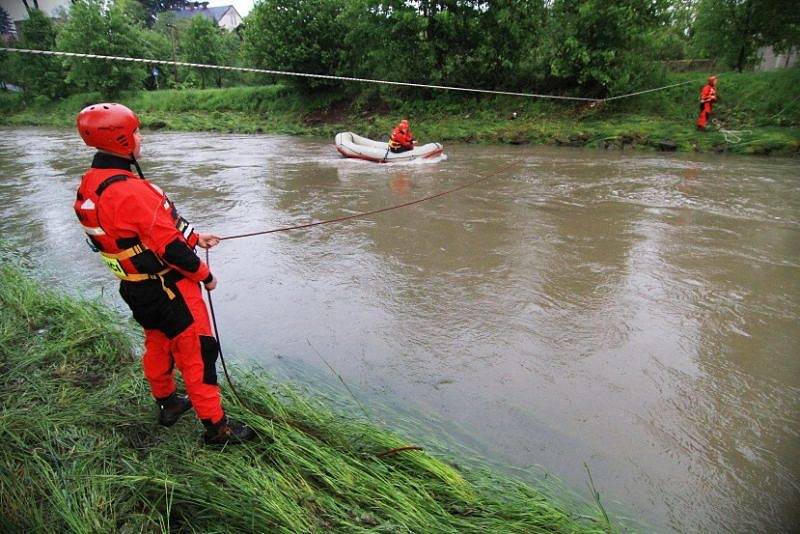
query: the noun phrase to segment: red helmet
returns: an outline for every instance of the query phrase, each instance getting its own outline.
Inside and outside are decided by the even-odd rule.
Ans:
[[[77,128],[86,145],[118,154],[130,155],[134,152],[136,143],[133,133],[140,127],[140,120],[135,113],[124,105],[113,103],[100,103],[86,107],[77,115]]]

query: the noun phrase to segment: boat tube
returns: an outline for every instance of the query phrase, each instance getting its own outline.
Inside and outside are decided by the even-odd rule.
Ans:
[[[341,132],[336,135],[335,142],[336,149],[345,157],[362,159],[380,163],[409,161],[436,157],[443,153],[443,145],[439,143],[430,143],[416,147],[412,150],[401,152],[391,152],[388,148],[388,143],[376,141],[357,135],[351,132]]]

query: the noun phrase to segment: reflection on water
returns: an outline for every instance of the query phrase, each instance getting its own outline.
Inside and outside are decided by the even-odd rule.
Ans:
[[[283,137],[165,133],[146,135],[144,168],[197,227],[227,235],[334,217],[403,202],[462,184],[517,159],[520,164],[477,186],[406,209],[346,223],[223,243],[211,256],[220,283],[214,298],[228,350],[235,359],[253,358],[276,370],[289,364],[325,368],[308,344],[318,349],[361,398],[431,414],[440,422],[442,435],[468,434],[483,455],[518,468],[538,463],[577,489],[585,487],[587,464],[606,505],[667,531],[786,531],[795,528],[800,501],[800,364],[796,347],[800,345],[800,192],[796,186],[797,163],[790,160],[636,154],[528,147],[446,146],[449,160],[430,165],[379,165],[341,159],[327,141]],[[97,293],[101,286],[113,302],[114,284],[86,248],[70,208],[77,180],[91,156],[72,132],[37,129],[0,129],[2,234],[42,261],[52,280],[70,289]]]

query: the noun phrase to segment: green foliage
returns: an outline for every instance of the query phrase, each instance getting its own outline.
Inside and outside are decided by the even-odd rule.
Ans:
[[[341,18],[347,22],[344,63],[346,71],[357,76],[393,80],[489,88],[517,88],[532,83],[541,78],[538,57],[533,50],[538,46],[542,30],[544,7],[541,1],[518,2],[513,0],[499,0],[491,3],[472,1],[456,2],[430,1],[413,4],[398,0],[362,0],[349,3]],[[400,94],[410,94],[406,89]]]
[[[756,19],[756,0],[700,0],[695,28],[695,49],[700,56],[716,59],[723,65],[741,70],[756,59],[756,53],[758,46],[758,31]]]
[[[61,66],[59,59],[51,56],[43,56],[15,53],[10,55],[7,61],[10,77],[7,81],[16,83],[24,88],[27,95],[31,97],[40,96],[51,98],[57,98],[63,96],[66,90],[64,82],[64,70]],[[35,9],[29,12],[29,18],[22,23],[20,39],[15,43],[17,48],[45,50],[54,50],[56,40],[56,28],[52,20],[39,10]]]
[[[690,49],[696,3],[696,0],[673,0],[664,12],[658,25],[647,39],[651,41],[655,60],[679,60],[688,58]]]
[[[800,45],[800,11],[795,2],[788,0],[700,0],[697,7],[697,17],[694,29],[694,47],[696,54],[720,60],[723,65],[741,71],[758,60],[758,48],[762,46],[773,46],[778,50],[787,50]]]
[[[777,52],[785,52],[800,48],[800,10],[795,0],[762,0],[765,4],[761,13],[761,28],[763,39],[763,44],[774,47]]]
[[[664,2],[660,1],[646,2],[639,0],[555,0],[552,9],[552,17],[546,50],[551,75],[561,80],[565,86],[578,85],[597,94],[604,94],[607,90],[619,92],[636,87],[650,71],[645,62],[650,56],[651,44],[645,37],[656,28],[660,19]]]
[[[187,62],[216,65],[225,64],[225,60],[221,30],[207,17],[200,15],[195,15],[182,33],[180,42],[183,60]],[[195,70],[195,74],[200,78],[202,88],[206,88],[206,80],[216,77],[219,81],[218,85],[221,86],[221,80],[220,71],[211,71],[207,69],[201,68]]]
[[[145,7],[139,0],[114,0],[114,5],[121,10],[125,18],[132,23],[140,27],[149,23],[149,16]]]
[[[343,9],[341,0],[263,0],[257,3],[247,18],[247,23],[243,32],[245,57],[254,65],[262,68],[320,74],[339,74],[344,52],[341,45],[344,39],[346,30],[345,21],[339,16]],[[335,84],[314,79],[294,78],[293,82],[303,87],[313,87],[330,86]]]
[[[473,53],[472,70],[481,87],[495,89],[515,89],[541,86],[544,79],[543,61],[541,55],[547,17],[547,12],[542,1],[497,0],[491,3],[486,11],[482,13],[479,28],[480,40]]]
[[[147,42],[142,37],[142,29],[127,17],[124,11],[118,4],[106,10],[101,0],[76,0],[70,10],[70,16],[58,37],[58,49],[65,51],[128,57],[140,57]],[[116,96],[120,91],[141,88],[143,82],[149,75],[149,68],[141,64],[66,57],[63,61],[68,69],[67,80],[83,90],[99,91],[106,97]]]
[[[456,85],[471,85],[475,83],[474,77],[478,59],[474,53],[483,38],[481,24],[486,17],[480,9],[485,2],[471,1],[454,2],[445,0],[427,0],[419,3],[419,10],[423,21],[421,37],[421,41],[415,49],[408,50],[413,61],[427,57],[428,61],[423,63],[428,70],[428,79],[435,83],[445,82]],[[399,35],[396,43],[403,43],[407,36]]]
[[[133,0],[140,4],[143,8],[146,14],[147,22],[147,26],[151,26],[164,16],[162,15],[171,10],[177,10],[182,9],[196,5],[196,3],[189,0]]]
[[[144,57],[155,59],[167,59],[171,58],[171,43],[169,39],[160,33],[145,30],[141,32],[141,38],[143,45]],[[159,71],[158,82],[160,88],[166,87],[173,81],[172,76],[173,70],[163,65],[156,65],[155,63],[150,67],[151,73],[153,66],[157,67]],[[145,87],[149,89],[155,89],[156,81],[152,76],[145,81]]]
[[[347,25],[343,43],[347,52],[343,60],[343,70],[352,76],[424,83],[429,81],[433,65],[433,57],[423,39],[426,22],[419,16],[414,8],[399,0],[361,0],[350,2],[340,17]]]
[[[241,55],[242,40],[237,32],[220,31],[222,64],[234,66],[243,66]],[[242,83],[243,78],[240,72],[219,71],[217,76],[220,76],[220,88],[223,81],[228,85],[237,85]]]

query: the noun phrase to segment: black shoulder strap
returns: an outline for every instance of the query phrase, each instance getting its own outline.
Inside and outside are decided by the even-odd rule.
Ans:
[[[127,180],[128,176],[119,174],[121,175],[114,175],[106,179],[100,183],[95,192],[95,193],[99,198],[105,190],[111,185],[118,182]]]

